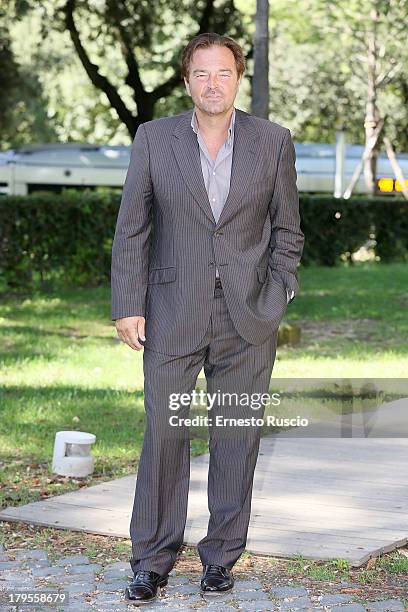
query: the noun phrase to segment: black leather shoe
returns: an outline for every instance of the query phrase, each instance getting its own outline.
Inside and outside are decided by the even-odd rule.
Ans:
[[[153,571],[139,570],[134,575],[132,582],[125,588],[125,600],[137,605],[148,603],[156,599],[158,588],[166,586],[168,582],[168,575],[162,576]]]
[[[210,564],[212,565],[205,565],[203,575],[200,584],[202,592],[209,593],[223,593],[232,589],[234,585],[234,580],[232,572],[228,568],[218,565]]]

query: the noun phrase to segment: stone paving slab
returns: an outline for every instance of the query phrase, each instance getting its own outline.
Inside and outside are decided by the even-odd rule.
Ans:
[[[127,562],[117,562],[103,566],[98,563],[93,563],[83,555],[75,555],[61,558],[51,566],[45,551],[15,551],[1,551],[7,565],[0,573],[0,612],[13,612],[13,607],[7,606],[3,595],[8,591],[24,590],[34,592],[40,591],[69,593],[69,603],[62,606],[25,607],[30,612],[93,612],[130,612],[140,608],[127,604],[124,600],[124,588],[132,574],[130,566]],[[404,610],[404,603],[398,599],[388,599],[369,601],[364,607],[349,594],[333,593],[313,597],[304,586],[275,586],[265,590],[260,580],[236,580],[233,591],[218,596],[202,595],[199,589],[199,578],[192,580],[177,574],[174,569],[170,574],[168,586],[160,591],[160,595],[156,601],[144,606],[143,609],[167,612],[178,610],[195,610],[219,612],[231,612],[235,610],[244,610],[250,612],[312,610],[327,612],[399,612]],[[28,559],[46,561],[49,565],[38,568],[24,565]],[[88,568],[88,573],[70,573],[75,568]]]
[[[355,567],[361,566],[370,558],[408,544],[408,517],[406,510],[408,499],[406,484],[408,480],[408,438],[294,438],[278,435],[262,437],[254,481],[252,508],[246,549],[251,553],[289,558],[301,555],[309,559],[346,559]],[[7,508],[0,513],[0,520],[20,521],[93,533],[127,538],[135,488],[136,476],[132,475],[22,506]],[[209,454],[192,459],[187,521],[184,542],[194,546],[206,534],[209,516],[207,502],[207,483]]]

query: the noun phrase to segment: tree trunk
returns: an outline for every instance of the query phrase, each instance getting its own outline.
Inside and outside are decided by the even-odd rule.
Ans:
[[[253,115],[267,119],[269,116],[269,60],[268,56],[269,48],[269,29],[268,25],[269,11],[269,0],[257,0],[256,7],[256,28],[254,42],[254,69],[252,81],[252,106],[251,111]]]
[[[132,116],[130,129],[128,125],[129,132],[133,140],[138,128],[141,124],[150,120],[154,119],[154,112],[155,104],[157,100],[153,99],[148,93],[142,96],[138,101],[135,95],[135,100],[137,107],[137,116]]]
[[[365,129],[365,143],[366,151],[369,147],[369,143],[372,139],[378,123],[380,116],[377,106],[377,87],[376,83],[377,73],[377,24],[379,17],[379,13],[377,9],[373,9],[370,13],[372,23],[372,27],[368,34],[367,44],[368,48],[367,95],[365,121],[364,125]],[[377,163],[380,146],[380,140],[378,139],[376,144],[365,160],[364,165],[364,174],[366,186],[369,194],[374,195],[378,193],[377,178]]]

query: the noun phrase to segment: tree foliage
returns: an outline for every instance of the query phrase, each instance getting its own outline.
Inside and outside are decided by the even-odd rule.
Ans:
[[[0,68],[1,82],[0,105],[0,125],[1,143],[3,147],[15,147],[35,141],[47,141],[56,137],[56,133],[47,114],[48,100],[44,93],[37,71],[33,65],[29,63],[22,64],[15,58],[10,31],[11,20],[23,17],[29,8],[25,1],[19,0],[15,7],[5,2],[0,2]]]
[[[180,65],[181,51],[192,35],[208,31],[227,32],[242,40],[243,32],[232,0],[200,0],[196,2],[189,0],[137,0],[46,0],[43,4],[43,28],[52,29],[69,35],[72,45],[84,71],[95,89],[103,93],[110,105],[133,138],[139,124],[155,117],[155,106],[181,86]],[[23,11],[36,8],[36,2],[26,0]],[[113,56],[116,60],[112,66],[109,60]],[[180,98],[181,105],[185,104],[185,99]],[[16,12],[21,10],[15,5]]]
[[[7,27],[1,29],[0,67],[2,71],[2,88],[0,94],[1,145],[51,140],[122,143],[130,141],[139,123],[150,118],[175,114],[191,106],[180,77],[179,64],[181,50],[189,39],[199,31],[212,30],[231,35],[243,44],[248,60],[252,53],[251,39],[255,32],[255,0],[72,0],[0,0],[0,5],[7,14]],[[408,93],[407,0],[275,0],[270,4],[269,43],[269,118],[290,128],[296,140],[333,142],[337,128],[344,127],[348,142],[364,143],[366,136],[364,126],[367,110],[369,39],[375,23],[376,55],[375,77],[377,81],[375,104],[380,116],[387,116],[386,130],[397,151],[408,150]],[[247,75],[241,87],[237,105],[250,111],[250,92],[248,87],[253,71],[253,61],[249,59]],[[377,17],[373,21],[373,10],[377,10]]]

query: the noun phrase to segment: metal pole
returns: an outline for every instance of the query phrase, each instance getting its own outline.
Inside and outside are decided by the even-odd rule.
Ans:
[[[345,140],[345,131],[336,131],[336,152],[335,171],[334,194],[334,198],[341,198],[343,194],[344,186],[344,176],[345,154],[346,145]]]

